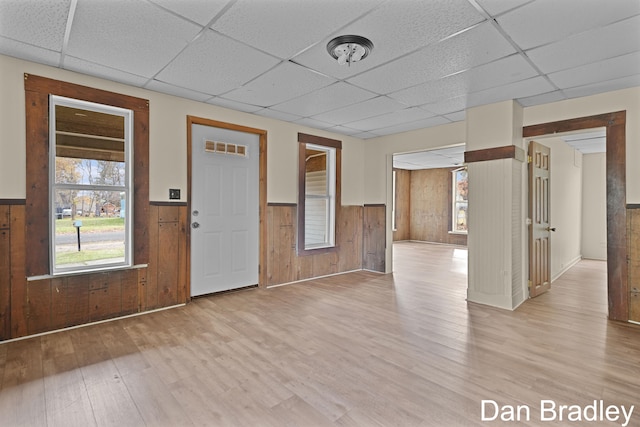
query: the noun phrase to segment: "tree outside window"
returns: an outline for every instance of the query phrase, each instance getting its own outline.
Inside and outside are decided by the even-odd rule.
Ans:
[[[467,233],[468,229],[468,174],[466,168],[460,168],[452,171],[453,179],[453,183],[452,187],[453,193],[452,197],[453,201],[452,224],[452,232],[459,233]]]

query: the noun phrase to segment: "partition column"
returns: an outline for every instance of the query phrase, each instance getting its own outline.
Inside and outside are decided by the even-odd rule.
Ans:
[[[468,166],[469,188],[468,251],[468,282],[467,301],[513,310],[527,298],[526,285],[527,274],[526,253],[526,210],[524,184],[526,180],[526,166],[522,135],[523,114],[521,105],[514,101],[507,101],[473,108],[466,112],[467,134],[465,161]]]

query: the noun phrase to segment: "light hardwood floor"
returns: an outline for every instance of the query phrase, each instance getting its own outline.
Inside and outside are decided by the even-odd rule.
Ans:
[[[181,308],[0,344],[0,426],[189,426],[479,426],[516,425],[510,422],[481,422],[481,400],[490,399],[501,405],[529,405],[531,418],[518,426],[621,425],[617,423],[540,422],[540,399],[550,399],[562,404],[586,405],[603,398],[606,404],[640,406],[640,326],[610,322],[606,318],[606,266],[603,262],[583,261],[555,282],[551,292],[528,302],[512,312],[466,303],[466,249],[449,246],[403,243],[396,244],[396,272],[392,275],[358,272],[263,290],[256,289],[201,298]],[[640,408],[636,408],[631,425],[640,426]]]

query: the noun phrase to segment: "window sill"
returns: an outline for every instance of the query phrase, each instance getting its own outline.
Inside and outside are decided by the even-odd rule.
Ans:
[[[298,249],[297,251],[297,255],[300,256],[304,256],[320,254],[333,252],[337,251],[337,246],[333,245],[335,246],[327,246],[315,248],[305,249]]]
[[[127,266],[119,266],[111,268],[105,268],[93,270],[86,270],[69,272],[43,275],[27,277],[26,279],[28,282],[32,281],[36,281],[48,279],[59,278],[84,275],[93,274],[105,273],[113,271],[123,271],[143,268],[147,268],[149,264],[137,264],[139,265]]]
[[[448,234],[457,235],[463,235],[467,236],[468,234],[468,232],[466,231],[448,231]]]

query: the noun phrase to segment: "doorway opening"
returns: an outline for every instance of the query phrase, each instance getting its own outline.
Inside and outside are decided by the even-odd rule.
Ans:
[[[465,144],[417,152],[393,154],[391,224],[393,237],[392,260],[394,272],[401,270],[403,265],[411,261],[403,258],[409,253],[418,249],[427,255],[431,253],[438,253],[438,257],[442,256],[442,251],[431,251],[419,245],[445,245],[451,247],[451,257],[447,264],[456,261],[456,270],[460,270],[461,256],[464,264],[464,280],[466,284],[467,240],[467,205],[468,183],[464,159]],[[435,266],[425,260],[420,269],[431,269]]]
[[[607,284],[608,314],[610,320],[629,321],[629,298],[627,252],[627,217],[626,192],[626,111],[620,111],[592,116],[527,126],[523,128],[523,137],[529,139],[542,136],[584,130],[593,130],[599,128],[606,128],[606,183],[607,223]]]
[[[257,284],[261,287],[266,286],[267,235],[266,214],[266,203],[267,131],[239,125],[191,116],[187,116],[187,202],[189,214],[187,237],[187,279],[189,295],[193,294],[192,284],[193,230],[199,228],[200,222],[196,220],[201,212],[193,206],[193,191],[192,184],[194,175],[193,154],[195,150],[201,149],[211,154],[246,159],[250,157],[257,161],[257,179],[251,178],[256,181],[257,189],[257,254],[251,261],[240,259],[233,265],[243,267],[245,262],[253,264],[245,266],[257,269]],[[226,137],[219,138],[215,136],[206,141],[201,138],[194,137],[193,130],[197,125],[217,130]],[[234,179],[234,183],[228,190],[237,194],[245,184],[244,175],[238,167],[229,172]],[[248,148],[253,143],[240,141],[233,141],[225,136],[244,135],[250,140],[254,137],[258,139],[254,148]],[[240,213],[248,207],[239,197],[231,206],[233,212]],[[232,235],[232,239],[238,243],[238,248],[247,246],[241,244],[245,238],[245,232],[239,232]],[[243,256],[239,253],[232,256]],[[238,271],[245,269],[237,267]]]
[[[530,206],[529,215],[531,222],[529,226],[530,252],[530,297],[534,297],[546,291],[558,278],[584,259],[597,260],[605,263],[607,258],[606,249],[606,129],[600,128],[587,131],[581,131],[537,137],[528,142],[529,146],[539,147],[532,150],[538,153],[539,149],[549,150],[551,178],[547,206],[549,217],[541,226],[539,215],[541,209]],[[539,179],[531,179],[531,186],[529,196],[529,204],[536,200],[537,191],[532,191]],[[532,154],[530,168],[536,169],[536,156]],[[548,260],[541,259],[541,255],[549,248]],[[541,279],[546,276],[546,283]]]

